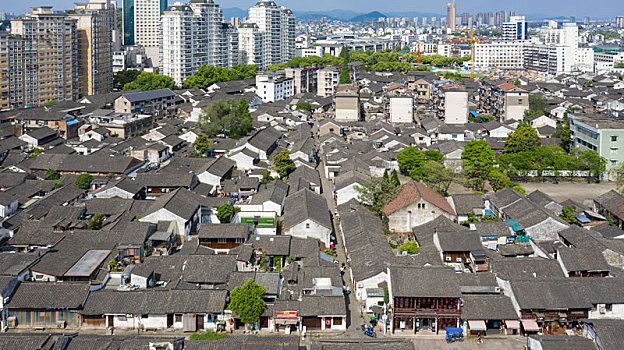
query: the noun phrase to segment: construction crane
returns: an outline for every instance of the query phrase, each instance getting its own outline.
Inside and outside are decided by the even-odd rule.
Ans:
[[[417,54],[417,65],[420,66],[421,64],[421,52],[422,54],[420,47],[420,40],[418,43],[417,51],[414,51],[410,52],[410,55]]]
[[[470,42],[471,54],[471,72],[470,76],[472,80],[474,78],[475,60],[475,43],[480,43],[480,39],[474,37],[474,30],[470,30],[470,38],[456,37],[456,39]]]

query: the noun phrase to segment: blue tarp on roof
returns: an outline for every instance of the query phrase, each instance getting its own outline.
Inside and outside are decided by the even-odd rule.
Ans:
[[[514,232],[515,233],[516,233],[524,231],[523,227],[515,220],[511,219],[507,220],[507,221]]]
[[[477,117],[480,115],[474,110],[470,110],[469,112],[473,117]]]
[[[70,126],[68,125],[73,125],[79,123],[79,121],[74,119],[72,120],[67,121],[67,125]]]

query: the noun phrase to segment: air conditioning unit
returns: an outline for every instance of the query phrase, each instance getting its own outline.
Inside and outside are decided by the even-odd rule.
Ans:
[[[56,322],[56,327],[60,329],[62,329],[66,327],[66,322],[63,320],[61,320]]]
[[[606,308],[605,304],[598,304],[598,310],[600,314],[606,314]]]
[[[471,259],[466,259],[466,263],[471,263]]]
[[[17,325],[17,320],[15,316],[12,316],[7,318],[7,327],[11,328],[15,328]]]

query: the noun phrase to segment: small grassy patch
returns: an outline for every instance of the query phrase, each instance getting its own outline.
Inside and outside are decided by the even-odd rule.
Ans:
[[[193,333],[190,337],[191,340],[215,340],[225,338],[228,336],[226,333],[218,333],[210,331],[206,331],[208,332],[200,333]]]

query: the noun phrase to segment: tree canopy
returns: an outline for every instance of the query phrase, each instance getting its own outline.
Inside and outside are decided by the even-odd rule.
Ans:
[[[212,103],[204,109],[204,113],[199,118],[198,124],[203,131],[213,136],[221,134],[227,135],[231,138],[237,139],[245,135],[251,131],[253,126],[253,119],[250,114],[248,105],[243,96],[239,101],[232,99],[219,100]]]
[[[303,102],[298,102],[296,105],[296,109],[299,110],[312,111],[312,107],[310,103],[301,101]]]
[[[184,81],[184,85],[189,88],[206,88],[216,83],[235,80],[254,79],[258,71],[258,67],[254,65],[235,65],[230,69],[223,67],[217,67],[210,65],[203,65]]]
[[[471,187],[476,190],[483,190],[483,183],[488,177],[494,162],[495,155],[486,140],[474,140],[467,143],[461,156],[465,173]]]
[[[223,204],[217,208],[217,211],[216,215],[220,222],[221,223],[229,223],[234,212],[234,208],[229,204],[225,203]]]
[[[192,145],[198,153],[202,154],[202,155],[212,147],[212,142],[206,135],[202,133],[198,133],[198,134],[195,141],[194,141]]]
[[[46,173],[46,180],[57,180],[61,178],[61,174],[57,171],[53,169],[48,169]]]
[[[453,180],[453,176],[452,172],[439,162],[431,160],[428,160],[416,169],[413,169],[410,173],[410,177],[425,184],[427,186],[435,190],[439,193],[445,196],[448,194],[447,192]]]
[[[397,154],[397,160],[400,168],[408,173],[413,169],[417,168],[421,165],[426,161],[426,157],[424,153],[415,147],[409,146],[411,147],[407,147]]]
[[[546,109],[547,109],[549,105],[548,100],[544,97],[540,95],[530,95],[529,98],[529,110],[532,112],[538,112],[543,114]]]
[[[135,70],[124,70],[116,73],[113,77],[113,84],[118,87],[122,88],[127,84],[133,82],[140,75],[141,71]]]
[[[523,123],[518,125],[515,131],[509,134],[504,146],[504,153],[510,153],[531,152],[541,145],[539,137],[536,130],[532,128],[529,124]]]
[[[273,163],[275,170],[282,178],[288,176],[291,172],[295,170],[295,166],[294,162],[290,157],[290,152],[287,148],[278,153],[273,156]]]
[[[392,180],[381,177],[374,177],[361,186],[356,186],[356,190],[359,192],[358,199],[363,203],[369,206],[370,210],[376,213],[381,217],[383,217],[383,209],[384,205],[394,198],[398,192],[400,186],[396,185]]]
[[[138,89],[142,91],[147,91],[167,88],[172,90],[176,88],[176,85],[174,81],[171,77],[165,75],[161,75],[157,73],[141,72],[133,81],[127,83],[123,86],[123,90],[133,90]]]
[[[87,173],[82,173],[76,178],[75,183],[80,189],[82,189],[86,190],[90,188],[91,183],[94,179],[93,176]]]
[[[253,323],[257,322],[265,307],[265,303],[262,297],[265,291],[265,287],[257,283],[251,278],[246,281],[244,285],[234,288],[230,294],[230,298],[229,309],[239,315],[243,323]]]

